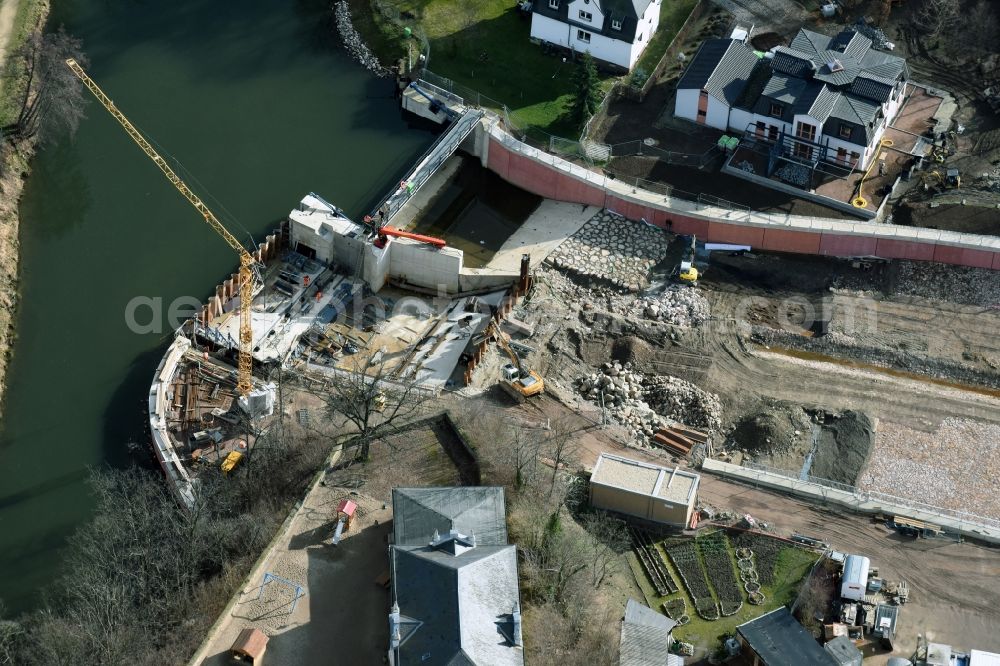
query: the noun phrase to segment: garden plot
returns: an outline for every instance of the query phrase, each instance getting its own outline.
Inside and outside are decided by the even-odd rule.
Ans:
[[[736,578],[727,538],[723,532],[717,531],[696,539],[697,549],[701,555],[705,574],[715,592],[719,604],[721,615],[725,617],[733,615],[739,611],[743,604],[743,596],[740,585]]]
[[[684,541],[667,547],[666,551],[678,572],[699,616],[707,620],[717,620],[720,616],[720,609],[713,596],[706,577],[706,573],[699,558],[694,542],[690,541]]]
[[[733,546],[739,551],[744,548],[749,550],[752,554],[752,559],[760,585],[766,587],[772,585],[774,581],[774,575],[781,552],[790,546],[785,543],[767,536],[750,532],[740,532],[730,536]]]

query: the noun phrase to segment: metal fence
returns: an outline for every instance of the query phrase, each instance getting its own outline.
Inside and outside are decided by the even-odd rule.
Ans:
[[[485,95],[474,89],[437,74],[426,68],[420,75],[420,81],[434,85],[438,90],[459,96],[467,106],[482,109],[489,109],[499,113],[507,111],[507,107],[502,103]]]
[[[1000,530],[1000,520],[963,511],[937,506],[914,500],[876,491],[859,489],[855,486],[809,475],[797,474],[793,471],[776,468],[760,463],[744,462],[742,466],[748,469],[816,485],[855,495],[859,504],[874,502],[883,502],[888,505],[895,505],[903,507],[910,507],[914,510],[949,518],[956,521],[973,525],[980,525]]]
[[[664,150],[656,146],[647,145],[643,140],[635,140],[626,142],[610,145],[611,157],[647,156],[654,157],[663,163],[701,168],[708,164],[720,154],[719,146],[713,146],[703,153],[697,154],[677,152]]]
[[[1000,251],[1000,237],[924,228],[882,224],[866,221],[852,221],[830,218],[755,211],[719,199],[709,204],[710,197],[683,192],[663,183],[655,183],[640,178],[622,177],[612,172],[600,173],[553,155],[547,151],[547,146],[533,146],[502,130],[491,129],[491,135],[508,150],[521,154],[604,189],[606,196],[619,196],[631,190],[638,204],[673,210],[678,213],[691,213],[700,214],[725,222],[772,226],[794,227],[800,231],[831,232],[927,243],[940,242],[955,247],[981,248],[991,251]]]
[[[483,116],[483,112],[469,109],[448,128],[416,162],[416,166],[410,171],[397,188],[393,189],[378,202],[370,214],[371,219],[387,223],[395,214],[437,170],[442,164],[454,154],[460,145],[475,128]]]

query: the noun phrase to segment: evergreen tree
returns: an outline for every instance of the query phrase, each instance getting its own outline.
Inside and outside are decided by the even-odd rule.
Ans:
[[[574,75],[574,97],[570,103],[569,110],[571,119],[577,126],[582,127],[597,110],[601,99],[600,83],[595,62],[588,51],[583,56],[579,66]]]

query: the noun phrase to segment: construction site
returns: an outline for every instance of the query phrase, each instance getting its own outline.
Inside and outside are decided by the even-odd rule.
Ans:
[[[72,69],[237,255],[241,270],[218,286],[199,312],[180,327],[158,366],[147,398],[153,451],[181,505],[196,507],[200,472],[238,473],[270,430],[287,421],[334,437],[322,396],[351,381],[374,422],[387,418],[400,394],[421,418],[358,457],[368,466],[358,471],[339,446],[238,595],[213,629],[194,663],[217,663],[233,641],[279,636],[272,650],[293,660],[323,654],[331,638],[311,617],[344,622],[344,611],[327,602],[338,588],[363,600],[366,645],[355,652],[363,662],[401,638],[385,635],[386,585],[397,585],[381,564],[394,487],[425,485],[467,487],[480,484],[479,460],[460,432],[477,426],[428,414],[476,405],[546,432],[555,419],[575,419],[574,460],[540,460],[571,486],[582,479],[597,488],[602,463],[610,490],[630,484],[673,505],[668,520],[590,501],[630,519],[631,549],[619,555],[633,577],[622,586],[671,619],[735,617],[752,623],[779,558],[795,560],[772,587],[771,607],[791,602],[830,549],[880,553],[895,578],[911,576],[887,539],[921,535],[995,562],[995,550],[962,542],[1000,543],[1000,510],[996,490],[1000,433],[1000,353],[994,332],[1000,321],[1000,271],[867,256],[815,256],[777,252],[675,232],[671,221],[522,192],[508,181],[502,202],[480,195],[488,143],[497,119],[410,83],[403,104],[450,127],[401,181],[358,222],[314,192],[303,197],[274,232],[252,251],[236,240],[74,62]],[[996,603],[967,604],[919,577],[909,579],[919,617],[956,641],[972,641],[975,628],[997,623]],[[718,632],[696,623],[676,634],[690,656],[704,657],[716,651]],[[902,555],[959,574],[962,566],[919,544]],[[476,548],[476,538],[456,530],[429,541],[461,554]],[[906,639],[870,654],[916,654],[916,623]],[[515,591],[508,648],[520,649],[521,618]],[[745,594],[737,586],[729,554],[750,562],[744,571]],[[965,625],[940,620],[955,606],[974,619]],[[704,589],[691,578],[711,580],[711,565],[727,572]],[[346,575],[341,560],[357,565],[360,576]],[[398,632],[399,608],[394,606],[388,622]],[[809,542],[789,540],[809,528]],[[835,597],[818,603],[822,618]],[[877,528],[853,513],[877,517]],[[983,583],[984,600],[996,592]]]

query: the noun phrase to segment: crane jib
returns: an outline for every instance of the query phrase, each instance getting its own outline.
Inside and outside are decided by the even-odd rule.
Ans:
[[[72,58],[65,61],[68,67],[94,95],[101,104],[119,123],[140,148],[164,174],[174,187],[190,202],[206,221],[240,256],[240,332],[238,364],[237,392],[245,398],[252,389],[252,346],[251,307],[254,285],[252,268],[256,261],[253,256],[217,218],[200,199],[173,170],[95,82],[91,79],[77,62]]]

